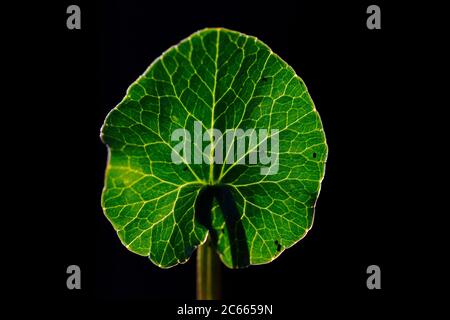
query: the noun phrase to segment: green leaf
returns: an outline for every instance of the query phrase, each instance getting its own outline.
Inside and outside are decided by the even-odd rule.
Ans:
[[[312,225],[315,205],[324,175],[327,147],[321,121],[304,83],[295,73],[293,69],[260,40],[234,31],[218,28],[199,31],[165,52],[130,86],[124,99],[108,115],[102,128],[102,139],[108,147],[109,155],[102,204],[105,214],[117,232],[122,243],[132,252],[149,257],[152,262],[163,268],[186,262],[197,246],[205,242],[209,233],[224,264],[230,267],[244,267],[248,265],[268,263],[305,236]],[[218,129],[222,134],[237,129],[255,129],[257,142],[251,145],[250,138],[241,138],[245,149],[238,151],[239,143],[229,144],[214,135],[210,128]],[[194,129],[197,124],[213,144],[208,148],[209,142],[196,139]],[[174,142],[172,135],[176,129],[186,129],[184,135]],[[270,162],[260,154],[266,145]],[[213,161],[221,150],[224,163]],[[228,155],[235,161],[225,161]],[[260,129],[267,129],[265,137]],[[256,163],[250,159],[256,155]]]

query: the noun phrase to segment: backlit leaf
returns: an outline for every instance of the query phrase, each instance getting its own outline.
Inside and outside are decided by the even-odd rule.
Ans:
[[[108,115],[102,128],[101,138],[108,147],[109,155],[102,201],[104,212],[126,247],[139,255],[148,256],[154,264],[166,268],[187,261],[197,246],[203,243],[209,233],[223,262],[231,268],[270,262],[284,250],[303,238],[312,225],[315,205],[324,173],[327,154],[327,146],[321,121],[305,85],[292,68],[259,39],[226,29],[203,29],[163,53],[129,88],[125,97]],[[227,145],[224,133],[255,129],[256,144],[251,144],[249,138],[242,138],[244,149],[238,150],[238,142]],[[196,139],[194,129],[197,125],[211,141],[214,133],[206,130],[213,128],[224,134],[220,149],[220,139],[208,150],[209,142]],[[177,129],[185,129],[184,140],[171,141]],[[212,162],[221,149],[224,162],[227,156],[234,160],[227,163]],[[174,163],[174,151],[180,141],[185,141],[188,148],[176,151]],[[265,145],[268,151],[261,153]]]

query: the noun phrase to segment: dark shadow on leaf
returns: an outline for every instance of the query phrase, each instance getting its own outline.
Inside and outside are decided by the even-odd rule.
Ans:
[[[214,245],[217,243],[217,235],[216,231],[212,226],[212,216],[211,212],[215,191],[215,187],[207,187],[202,189],[197,199],[195,206],[195,215],[198,222],[202,225],[207,228],[212,241]]]
[[[245,231],[242,222],[239,218],[240,214],[237,208],[236,203],[229,188],[227,187],[221,187],[217,189],[216,198],[223,213],[230,241],[233,267],[243,267],[249,265],[249,250]]]
[[[212,227],[212,216],[211,212],[214,196],[221,209],[225,222],[230,241],[230,245],[232,260],[232,264],[234,268],[244,267],[250,265],[249,250],[247,240],[242,222],[239,218],[240,214],[232,194],[229,188],[225,186],[217,186],[213,187],[207,187],[200,193],[196,205],[196,215],[197,221],[208,229],[213,243],[216,247],[218,238],[218,231],[223,233],[223,230],[217,230]]]

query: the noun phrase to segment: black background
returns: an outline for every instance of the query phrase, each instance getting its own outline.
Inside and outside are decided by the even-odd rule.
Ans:
[[[45,247],[42,257],[46,297],[69,304],[86,302],[105,303],[141,300],[156,308],[162,305],[151,301],[171,299],[183,303],[195,299],[195,259],[167,270],[159,269],[146,258],[135,255],[122,246],[112,227],[103,215],[100,203],[107,152],[99,137],[100,128],[106,115],[123,97],[127,88],[163,51],[198,30],[207,27],[225,27],[258,37],[292,66],[305,82],[321,116],[329,145],[327,168],[316,210],[314,226],[305,239],[286,251],[272,263],[240,270],[223,269],[223,299],[230,301],[268,303],[286,301],[283,306],[287,312],[309,306],[312,301],[343,302],[343,308],[356,304],[380,308],[394,302],[399,295],[413,295],[422,279],[410,280],[421,261],[410,252],[418,249],[414,238],[406,236],[406,230],[419,233],[414,227],[413,209],[405,209],[404,202],[410,195],[400,193],[400,185],[407,184],[409,168],[405,157],[408,115],[415,107],[403,101],[404,91],[417,89],[403,84],[403,80],[415,72],[408,67],[413,58],[405,54],[407,42],[419,32],[404,23],[405,6],[394,7],[382,1],[339,3],[319,1],[224,2],[124,1],[63,1],[48,8],[45,39],[40,43],[47,48],[42,68],[42,81],[50,90],[41,115],[49,123],[40,129],[46,137],[38,149],[43,152],[47,175],[43,178],[40,191],[53,199],[45,207],[45,228],[40,235]],[[82,290],[66,290],[66,267],[72,264],[80,265],[82,272]],[[366,7],[378,3],[382,12],[382,30],[366,29]],[[82,30],[66,29],[66,7],[77,3],[81,8]],[[379,265],[382,272],[382,290],[368,290],[366,268],[372,264]]]

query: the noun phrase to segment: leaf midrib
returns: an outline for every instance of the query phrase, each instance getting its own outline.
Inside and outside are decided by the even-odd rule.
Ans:
[[[220,44],[220,29],[217,29],[216,44],[215,64],[215,68],[214,83],[212,93],[212,99],[211,120],[210,141],[211,145],[210,152],[210,160],[209,181],[210,185],[215,183],[214,178],[214,164],[213,159],[215,147],[215,143],[212,143],[214,124],[215,115],[216,99],[216,94],[218,70],[219,42]]]

